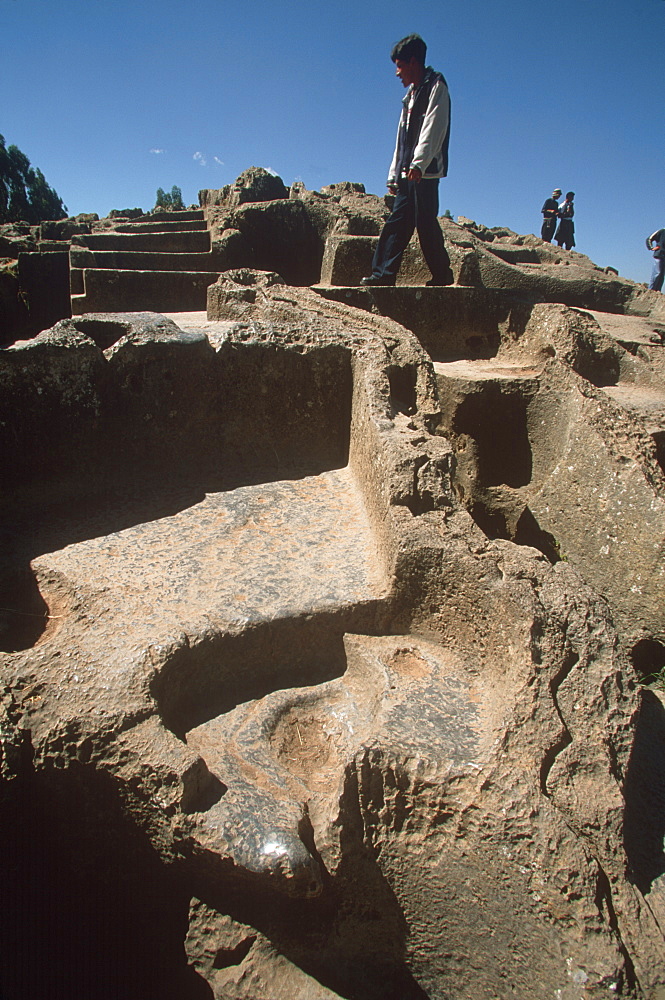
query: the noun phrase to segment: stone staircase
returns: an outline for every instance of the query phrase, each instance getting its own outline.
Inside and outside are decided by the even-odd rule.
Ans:
[[[211,249],[211,239],[202,210],[153,213],[148,221],[123,221],[108,231],[73,237],[70,252],[70,282],[72,315],[96,312],[206,310],[206,288],[216,280],[223,269],[217,256]]]

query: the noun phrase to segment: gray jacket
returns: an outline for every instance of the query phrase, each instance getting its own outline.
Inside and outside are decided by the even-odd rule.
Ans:
[[[400,164],[406,150],[409,159],[402,170],[418,167],[425,179],[439,178],[447,175],[451,103],[448,89],[444,76],[427,66],[421,85],[415,90],[412,111],[409,117],[409,105],[414,87],[410,88],[403,100],[403,106],[398,127],[395,149],[387,182],[392,185],[397,181]]]

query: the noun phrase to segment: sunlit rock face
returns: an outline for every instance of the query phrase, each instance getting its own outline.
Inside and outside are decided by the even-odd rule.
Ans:
[[[20,959],[0,964],[3,997],[174,996],[181,998],[369,998],[658,997],[665,988],[663,823],[665,718],[659,689],[644,684],[664,666],[662,333],[657,317],[600,311],[597,290],[575,308],[480,284],[365,290],[341,283],[295,288],[275,266],[260,271],[241,261],[209,284],[206,312],[94,312],[72,317],[0,353],[3,495],[0,573],[2,867],[7,899],[0,925],[2,949]],[[362,191],[339,185],[319,199],[345,208],[351,229],[373,229]],[[458,239],[501,246],[506,267],[532,267],[531,259],[508,261],[514,244],[470,224]],[[272,205],[316,202],[311,192],[298,191]],[[542,251],[524,242],[518,256]]]

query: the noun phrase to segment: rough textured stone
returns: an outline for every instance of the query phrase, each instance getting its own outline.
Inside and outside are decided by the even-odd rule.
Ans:
[[[197,972],[210,986],[215,1000],[253,1000],[258,996],[269,996],[274,1000],[337,1000],[339,995],[327,989],[279,953],[265,936],[248,926],[221,915],[216,910],[197,899],[192,899],[186,949]]]
[[[517,996],[659,1000],[665,992],[665,861],[663,850],[665,712],[660,695],[639,683],[665,663],[661,562],[665,529],[663,341],[659,318],[593,313],[484,287],[314,290],[289,286],[277,268],[224,273],[208,290],[208,313],[96,313],[75,317],[0,353],[4,547],[0,567],[2,698],[0,702],[0,863],[8,902],[0,918],[0,946],[22,959],[0,966],[0,982],[7,997],[145,995],[256,1000],[315,998],[505,1000]],[[501,267],[523,268],[535,246],[471,225],[471,239],[502,246]],[[296,198],[268,203],[277,216],[323,202],[299,190]],[[333,206],[366,196],[336,185]],[[323,234],[343,216],[317,216]],[[254,224],[255,204],[232,210]],[[350,202],[343,226],[363,216]]]
[[[108,217],[112,219],[117,218],[122,218],[137,219],[143,217],[145,214],[141,208],[121,209],[117,209],[111,210]]]
[[[40,240],[46,240],[69,241],[73,235],[87,234],[91,232],[91,222],[81,222],[74,219],[65,219],[58,221],[46,221],[41,223],[39,228],[40,232]],[[110,217],[114,217],[112,212]]]
[[[266,205],[248,204],[238,208],[224,225],[240,234],[240,241],[236,238],[229,260],[229,267],[245,266],[263,270],[273,270],[283,275],[290,285],[312,285],[318,280],[321,270],[322,243],[309,215],[301,201],[272,201]],[[235,256],[240,251],[240,260]]]
[[[179,995],[251,998],[457,996],[655,997],[663,986],[661,822],[645,789],[665,785],[656,747],[664,732],[662,703],[638,686],[627,655],[638,608],[623,609],[611,575],[594,580],[582,548],[551,564],[529,538],[488,538],[476,509],[492,468],[544,518],[543,482],[551,482],[561,443],[590,435],[575,446],[637,484],[637,467],[650,471],[651,501],[659,505],[663,487],[651,447],[637,424],[622,423],[621,455],[611,445],[619,421],[601,382],[655,378],[658,357],[636,358],[589,315],[555,306],[536,306],[522,324],[499,323],[496,358],[475,369],[431,361],[414,335],[391,320],[282,284],[275,274],[239,271],[215,285],[209,316],[103,315],[76,318],[3,353],[5,466],[14,482],[2,522],[13,526],[13,554],[3,572],[26,578],[22,607],[41,622],[41,630],[25,631],[5,612],[2,792],[9,815],[48,807],[56,832],[73,802],[101,816],[124,852],[140,830],[117,891],[104,890],[98,831],[59,853],[61,870],[95,867],[87,892],[130,925],[154,906],[162,913],[138,939],[153,982],[161,981],[151,962],[160,942],[181,938],[188,956],[168,966]],[[19,848],[12,823],[4,823],[3,845],[22,866],[49,865],[45,843]],[[70,993],[85,991],[105,951],[74,976],[64,956]],[[533,442],[533,482],[521,483],[520,433]],[[41,980],[30,963],[7,980],[28,994]],[[643,613],[640,637],[658,640],[655,598]],[[487,391],[495,402],[460,425],[462,411]],[[68,912],[75,906],[60,880],[50,905]],[[17,902],[2,938],[31,919]],[[494,424],[513,445],[491,454]],[[463,435],[475,440],[476,466],[463,457]],[[570,517],[570,538],[590,528]],[[75,879],[79,908],[88,906],[80,878]],[[137,879],[154,870],[150,896]],[[123,938],[120,967],[133,952]]]
[[[27,223],[9,223],[0,226],[0,257],[12,260],[18,259],[19,253],[35,251],[37,249],[38,227],[32,227]]]
[[[469,221],[461,223],[444,217],[440,220],[457,285],[506,290],[532,301],[556,302],[570,305],[620,312],[658,312],[661,305],[657,295],[630,281],[596,266],[584,255],[555,248],[534,236],[519,236],[507,230],[489,230]],[[336,224],[327,239],[321,278],[323,284],[356,286],[370,270],[375,239],[359,239],[359,235],[376,236],[381,228],[354,232]],[[430,277],[415,234],[406,250],[397,278],[397,285],[423,285]],[[375,206],[367,206],[365,213],[368,220],[377,221]],[[365,208],[362,199],[356,198],[357,208]]]
[[[228,185],[219,190],[205,189],[199,192],[199,203],[205,208],[217,205],[225,205],[229,207],[235,207],[250,202],[268,202],[273,200],[289,198],[288,192],[281,178],[262,168],[250,167],[241,174],[232,185]]]
[[[109,311],[118,309],[124,311],[153,311],[159,308],[167,310],[197,309],[205,300],[207,288],[218,278],[218,271],[204,271],[126,270],[94,268],[81,268],[83,280],[83,293],[71,296],[71,314],[81,315],[92,311]],[[132,236],[133,241],[142,238],[137,236]]]

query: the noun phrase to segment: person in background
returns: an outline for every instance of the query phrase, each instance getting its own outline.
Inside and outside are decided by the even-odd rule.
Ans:
[[[550,244],[555,232],[559,207],[558,200],[561,196],[562,190],[557,188],[552,192],[552,196],[544,202],[541,212],[544,218],[541,230],[541,238]]]
[[[447,175],[450,128],[450,99],[446,81],[442,74],[425,65],[427,46],[419,35],[409,35],[392,47],[391,58],[396,66],[396,75],[408,91],[404,99],[399,123],[395,150],[388,178],[388,191],[396,196],[392,211],[381,232],[372,263],[372,274],[361,281],[364,286],[394,285],[404,251],[413,233],[417,229],[423,255],[432,275],[428,285],[451,285],[454,280],[438,217],[438,180]]]
[[[649,250],[653,252],[654,260],[654,264],[649,288],[656,291],[661,291],[665,274],[665,229],[660,229],[646,239],[646,245]]]
[[[573,220],[574,212],[574,192],[567,192],[564,201],[559,207],[558,218],[559,216],[559,224],[555,236],[558,246],[565,246],[565,249],[570,250],[575,245],[574,232],[575,232]]]

